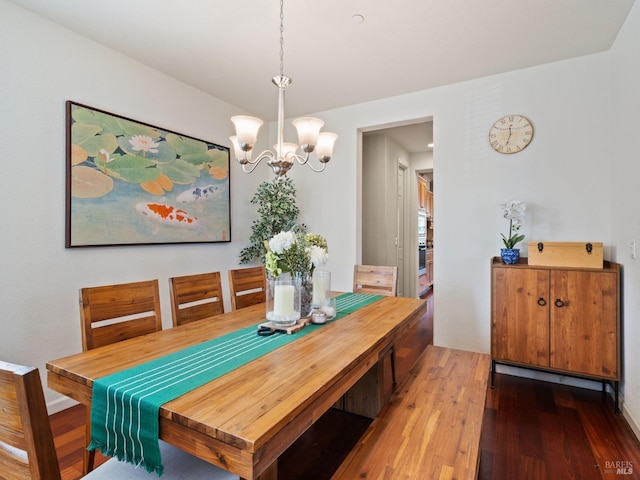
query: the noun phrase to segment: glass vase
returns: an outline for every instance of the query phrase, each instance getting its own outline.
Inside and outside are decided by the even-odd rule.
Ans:
[[[279,327],[286,327],[294,325],[301,317],[301,277],[297,275],[292,276],[286,272],[276,277],[268,276],[267,280],[266,303],[266,319]]]
[[[327,270],[323,268],[315,268],[313,275],[313,309],[319,309],[326,303],[326,299],[331,298],[331,273]]]
[[[313,297],[313,283],[312,278],[310,273],[306,272],[306,273],[295,274],[300,280],[300,309],[302,318],[307,318],[312,315],[313,307],[312,299]]]
[[[327,270],[321,267],[315,269],[313,275],[313,309],[325,315],[326,320],[330,320],[334,318],[336,314],[336,299],[332,296],[331,289],[331,273]]]

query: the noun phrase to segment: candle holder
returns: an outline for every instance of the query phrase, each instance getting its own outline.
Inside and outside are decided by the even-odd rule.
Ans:
[[[337,303],[335,297],[327,297],[318,307],[317,311],[321,312],[325,315],[327,320],[332,320],[336,316],[337,310]]]
[[[277,277],[268,276],[267,280],[266,301],[266,319],[277,327],[286,327],[294,325],[301,317],[300,308],[300,300],[301,280],[299,276],[292,277],[290,274],[285,273]]]
[[[319,309],[325,303],[327,299],[331,297],[331,273],[326,269],[319,267],[314,270],[312,279],[313,287],[312,305],[314,309]]]

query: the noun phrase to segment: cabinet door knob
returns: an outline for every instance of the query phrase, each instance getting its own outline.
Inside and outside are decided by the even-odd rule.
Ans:
[[[564,302],[560,299],[559,298],[554,301],[556,307],[560,307],[559,308],[564,306]]]
[[[538,305],[541,306],[546,306],[547,302],[546,301],[543,297],[540,297],[537,302]]]

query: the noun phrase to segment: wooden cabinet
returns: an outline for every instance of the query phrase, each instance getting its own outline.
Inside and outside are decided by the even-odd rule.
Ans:
[[[418,188],[419,204],[419,208],[424,209],[429,217],[433,217],[433,193],[429,189],[427,181],[420,177],[418,177]]]
[[[433,250],[429,248],[425,253],[425,272],[419,276],[418,282],[419,280],[418,292],[420,296],[424,294],[434,283],[433,278]]]
[[[431,191],[427,190],[425,194],[425,209],[429,218],[433,218],[434,217],[433,208],[433,194]]]
[[[610,262],[604,262],[604,269],[589,269],[529,266],[525,257],[517,265],[504,265],[498,257],[492,259],[492,315],[491,338],[492,374],[495,370],[495,363],[505,363],[547,370],[559,373],[615,382],[617,406],[617,389],[620,376],[620,265]]]
[[[419,208],[424,209],[426,209],[426,200],[427,184],[425,180],[419,177],[418,178],[418,190]]]

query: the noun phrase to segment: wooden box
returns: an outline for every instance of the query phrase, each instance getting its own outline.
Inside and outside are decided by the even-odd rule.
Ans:
[[[593,268],[603,268],[603,244],[600,242],[554,242],[534,241],[528,243],[528,265],[568,267]]]

